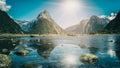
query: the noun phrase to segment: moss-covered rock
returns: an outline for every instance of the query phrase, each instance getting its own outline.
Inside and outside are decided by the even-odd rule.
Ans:
[[[3,54],[0,54],[0,68],[10,68],[12,63],[12,59],[8,56]]]
[[[31,50],[17,50],[17,51],[13,53],[19,56],[25,56],[29,54]]]
[[[98,61],[98,57],[96,55],[90,54],[84,54],[80,56],[80,61],[85,64],[93,64],[97,62]]]

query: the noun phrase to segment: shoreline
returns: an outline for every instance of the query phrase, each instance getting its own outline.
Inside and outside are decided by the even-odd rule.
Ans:
[[[101,35],[106,36],[114,36],[112,35],[120,36],[120,34],[0,34],[0,37],[42,37],[46,36],[44,37],[51,36],[57,36],[61,37],[59,36],[64,37],[64,36],[67,37],[74,37],[87,36],[97,36]]]

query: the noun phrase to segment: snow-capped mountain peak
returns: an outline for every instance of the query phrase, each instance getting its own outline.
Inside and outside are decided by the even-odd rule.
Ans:
[[[114,13],[111,13],[110,17],[109,15],[108,18],[109,20],[113,20],[116,16],[118,14]]]

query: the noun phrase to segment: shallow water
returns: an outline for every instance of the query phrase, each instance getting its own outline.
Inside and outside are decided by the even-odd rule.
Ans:
[[[25,37],[15,38],[13,39],[19,41],[19,43],[17,47],[11,51],[10,56],[12,58],[13,62],[12,68],[120,68],[120,60],[119,62],[120,56],[120,36],[114,35],[107,36],[99,35],[87,35],[89,36],[73,37],[31,37]],[[99,60],[94,64],[85,64],[80,61],[80,56],[87,53],[93,54],[97,56],[98,56]],[[25,56],[19,56],[13,53],[17,50],[21,50],[19,49],[24,49],[31,50],[30,53]]]

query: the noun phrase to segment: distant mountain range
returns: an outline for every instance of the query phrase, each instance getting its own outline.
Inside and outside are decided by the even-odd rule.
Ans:
[[[17,23],[5,12],[1,10],[0,11],[0,33],[7,33],[18,34],[22,34],[23,32],[23,31]]]
[[[91,16],[90,19],[83,20],[78,24],[71,26],[65,29],[65,30],[60,27],[52,18],[49,12],[46,10],[40,13],[37,18],[31,21],[26,21],[16,20],[12,18],[5,12],[0,10],[0,33],[5,33],[20,34],[24,33],[35,34],[68,34],[66,33],[71,34],[85,34],[100,33],[120,33],[120,29],[119,31],[120,25],[119,27],[120,23],[120,12],[117,14],[111,14],[111,16],[107,16],[109,17],[102,15],[104,16]]]

